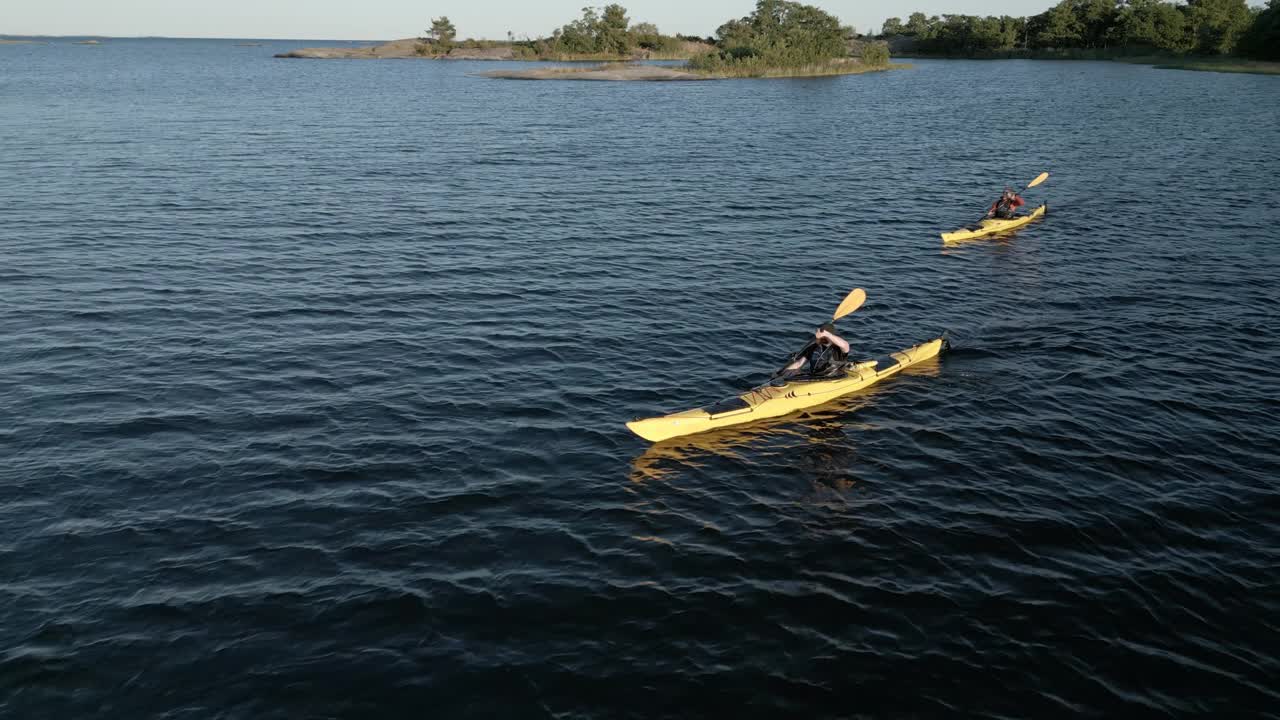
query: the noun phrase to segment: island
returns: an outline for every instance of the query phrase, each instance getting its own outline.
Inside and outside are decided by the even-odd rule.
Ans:
[[[446,17],[437,18],[424,36],[372,45],[299,49],[277,54],[276,58],[308,59],[401,59],[595,62],[584,66],[484,72],[482,76],[503,79],[538,80],[672,81],[746,78],[811,77],[876,72],[907,66],[891,64],[888,43],[860,35],[851,27],[843,26],[836,17],[816,7],[786,0],[758,0],[751,15],[723,23],[712,38],[662,34],[653,23],[631,23],[625,7],[614,3],[600,10],[584,8],[582,17],[555,30],[548,38],[518,40],[510,35],[507,41],[473,40],[458,41],[455,25]],[[680,66],[658,66],[642,62],[655,60],[684,61]]]

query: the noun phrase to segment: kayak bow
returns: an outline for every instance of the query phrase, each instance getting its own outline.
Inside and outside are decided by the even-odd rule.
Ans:
[[[787,380],[761,386],[709,406],[654,418],[640,419],[627,423],[627,427],[642,438],[655,442],[766,418],[782,416],[798,410],[821,404],[871,385],[906,368],[937,356],[947,345],[945,338],[938,338],[876,360],[871,360],[850,365],[844,376],[818,380]]]
[[[1010,219],[984,219],[974,226],[947,233],[942,233],[941,238],[948,242],[970,239],[1019,228],[1044,215],[1047,210],[1047,205],[1041,205],[1028,214]]]

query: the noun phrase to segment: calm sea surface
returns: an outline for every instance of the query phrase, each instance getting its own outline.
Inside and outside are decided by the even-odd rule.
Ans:
[[[397,718],[1260,716],[1280,711],[1280,229],[1280,79],[1085,62],[920,62],[910,71],[831,79],[655,84],[526,83],[475,78],[485,63],[272,60],[295,43],[144,40],[0,46],[0,713],[5,718]],[[625,420],[713,402],[762,381],[856,285],[871,301],[840,325],[860,356],[874,357],[950,331],[953,353],[815,412],[652,447],[625,430]],[[1044,169],[1054,176],[1027,197],[1050,204],[1048,217],[1013,237],[944,247],[936,234],[972,221],[1004,184],[1023,184]]]

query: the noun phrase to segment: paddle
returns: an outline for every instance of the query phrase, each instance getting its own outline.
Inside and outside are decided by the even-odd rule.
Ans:
[[[863,305],[867,298],[865,290],[858,288],[850,292],[837,308],[832,318],[833,322],[855,311]]]
[[[1033,180],[1029,184],[1024,187],[1023,192],[1042,183],[1049,178],[1049,172],[1043,172]]]

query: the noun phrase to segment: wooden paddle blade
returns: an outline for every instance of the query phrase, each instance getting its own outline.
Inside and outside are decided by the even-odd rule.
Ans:
[[[1026,186],[1027,190],[1042,183],[1049,178],[1049,172],[1044,172],[1038,176]]]
[[[853,312],[863,305],[868,297],[866,293],[863,289],[859,288],[853,290],[843,301],[839,306],[835,312],[832,319],[833,322]]]

